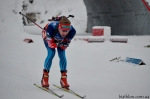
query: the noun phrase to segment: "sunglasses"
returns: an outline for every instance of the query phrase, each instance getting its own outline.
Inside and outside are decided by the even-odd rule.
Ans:
[[[70,29],[70,24],[59,24],[59,27],[58,28],[63,32],[68,32]]]
[[[62,25],[61,28],[70,28],[70,26],[68,26]]]

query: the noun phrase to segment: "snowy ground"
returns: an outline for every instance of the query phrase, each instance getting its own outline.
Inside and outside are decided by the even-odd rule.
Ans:
[[[67,56],[68,64],[68,81],[71,87],[70,88],[81,95],[87,95],[86,99],[123,99],[123,96],[133,96],[135,97],[130,99],[150,99],[150,54],[150,48],[144,48],[144,46],[150,44],[150,36],[128,36],[128,43],[112,43],[108,41],[101,43],[88,43],[85,41],[81,41],[79,40],[75,41],[73,40],[66,52]],[[1,6],[0,13],[1,11],[0,18],[0,99],[58,99],[58,98],[50,94],[35,87],[33,84],[34,83],[40,84],[40,82],[42,75],[42,71],[45,58],[47,54],[46,50],[42,41],[41,35],[32,35],[25,32],[24,31],[17,14],[15,14],[10,10],[13,5],[11,2],[6,3],[1,1]],[[56,54],[52,66],[50,73],[50,77],[49,81],[51,85],[50,88],[59,94],[64,94],[63,99],[77,99],[77,97],[62,91],[52,86],[53,83],[59,85],[60,75],[59,65],[58,61],[59,61],[57,53]],[[143,60],[147,64],[140,66],[122,62],[109,62],[109,60],[116,57],[120,57],[123,59],[126,57],[139,58]],[[34,42],[29,44],[22,41],[25,38],[32,38]],[[11,8],[3,9],[9,6]],[[20,3],[22,2],[18,0]],[[76,35],[79,36],[79,34]]]
[[[150,57],[148,53],[150,52],[150,48],[144,48],[145,44],[149,44],[149,36],[140,36],[138,37],[134,36],[129,38],[129,43],[112,43],[108,41],[101,43],[88,43],[84,41],[72,41],[71,46],[67,49],[68,67],[68,80],[70,84],[72,89],[82,95],[87,95],[87,99],[118,99],[120,95],[124,95],[128,94],[132,96],[150,96],[150,74],[149,76],[150,70],[150,60],[149,62]],[[8,37],[8,35],[1,35],[0,38],[0,72],[0,98],[3,99],[46,99],[50,98],[57,99],[56,97],[33,86],[33,83],[38,83],[39,85],[42,75],[43,63],[47,53],[45,48],[43,44],[41,36],[35,35],[26,34],[22,31],[18,32],[23,34],[20,36],[15,36]],[[60,74],[59,69],[57,52],[52,65],[50,76],[50,84],[55,84],[59,85]],[[127,57],[141,58],[147,65],[139,66],[127,63],[121,62],[109,62],[109,60],[115,57],[119,57],[120,55],[122,58]],[[69,94],[61,91],[57,89],[52,86],[49,87],[59,94],[65,94],[64,99],[76,99],[76,97]],[[23,42],[24,37],[31,37],[35,42],[30,44]]]

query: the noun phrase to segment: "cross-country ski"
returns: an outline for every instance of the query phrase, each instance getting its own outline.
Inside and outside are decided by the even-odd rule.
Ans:
[[[61,87],[54,84],[53,84],[55,87],[69,93],[82,99],[83,99],[87,96],[83,95],[85,96],[82,96],[76,93],[70,89],[69,90]]]
[[[47,92],[52,94],[53,95],[57,97],[61,98],[65,95],[59,95],[53,91],[51,89],[42,87],[34,83],[35,86]]]

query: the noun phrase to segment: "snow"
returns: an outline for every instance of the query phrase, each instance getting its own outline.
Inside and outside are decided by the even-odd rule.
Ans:
[[[32,5],[28,2],[24,2],[28,5],[28,8],[26,12],[40,12],[41,14],[39,19],[44,21],[44,23],[40,24],[40,20],[39,22],[36,22],[41,25],[40,26],[44,27],[46,23],[47,24],[48,23],[48,19],[52,18],[52,16],[63,16],[74,15],[74,18],[69,18],[71,22],[71,23],[76,29],[77,32],[78,30],[78,34],[82,34],[86,32],[87,17],[87,13],[86,8],[84,4],[83,0],[76,0],[76,2],[73,0],[36,0]],[[26,26],[25,31],[29,32],[33,34],[40,34],[39,30],[37,26],[33,26],[32,28],[33,28],[32,30],[27,28]]]
[[[70,88],[81,95],[87,95],[86,99],[123,99],[123,96],[134,96],[135,99],[139,96],[147,96],[147,98],[141,98],[144,99],[149,99],[150,93],[150,58],[149,51],[150,53],[150,48],[145,48],[143,47],[150,44],[150,35],[146,36],[128,36],[128,43],[113,43],[107,40],[105,42],[97,43],[88,43],[85,41],[80,40],[72,41],[66,52],[68,63],[68,81],[71,87]],[[40,84],[40,82],[42,75],[42,71],[45,58],[47,54],[46,49],[44,46],[41,35],[33,35],[25,32],[23,27],[21,17],[18,13],[21,9],[22,1],[20,0],[4,0],[0,2],[0,99],[51,99],[59,99],[58,98],[50,94],[35,87],[33,84],[34,83]],[[49,81],[51,85],[50,88],[54,91],[59,94],[64,94],[63,99],[77,99],[78,97],[72,95],[55,88],[52,84],[60,85],[59,82],[60,78],[59,59],[57,53],[56,53],[52,66],[50,73],[50,77]],[[78,12],[79,6],[81,10],[83,5],[77,6],[77,1],[79,4],[79,0],[74,1],[72,0],[61,0],[63,1],[56,0],[44,0],[46,5],[48,1],[52,1],[50,7],[55,7],[57,1],[61,10],[61,5],[62,1],[67,2],[70,7],[76,7],[72,10],[74,15],[84,16],[84,14]],[[116,57],[121,57],[122,60],[128,57],[141,59],[147,64],[139,66],[123,62],[110,62],[109,60]],[[33,39],[34,43],[27,43],[23,42],[24,38],[29,38]],[[82,37],[82,35],[77,33],[76,37]],[[64,5],[62,8],[67,9]],[[84,28],[87,26],[83,24]],[[13,13],[17,11],[17,14]],[[38,4],[38,1],[35,2]]]
[[[150,0],[145,0],[149,3],[150,3]]]

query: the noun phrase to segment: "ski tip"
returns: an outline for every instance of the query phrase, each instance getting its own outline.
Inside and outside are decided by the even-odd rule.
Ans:
[[[58,98],[60,98],[64,97],[64,95],[62,95]]]
[[[81,98],[84,99],[85,99],[86,95],[85,95]]]

